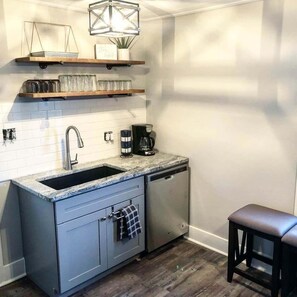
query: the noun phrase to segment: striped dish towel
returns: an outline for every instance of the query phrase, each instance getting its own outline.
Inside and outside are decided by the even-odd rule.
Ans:
[[[134,238],[140,233],[142,228],[140,223],[138,211],[135,205],[132,204],[126,207],[125,207],[121,210],[121,214],[122,218],[120,220],[120,234],[119,239],[121,240],[127,236],[124,235],[127,235],[129,239],[133,239]]]

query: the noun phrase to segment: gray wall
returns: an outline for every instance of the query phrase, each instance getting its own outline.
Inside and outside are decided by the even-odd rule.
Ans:
[[[2,182],[0,185],[0,240],[1,244],[0,249],[0,286],[16,278],[23,276],[25,272],[22,248],[22,244],[21,229],[19,209],[17,188],[9,182]]]
[[[190,157],[191,174],[191,183],[190,238],[226,253],[227,241],[227,218],[230,213],[247,203],[256,203],[292,213],[294,209],[295,191],[297,142],[296,114],[297,72],[297,41],[295,37],[297,32],[297,8],[295,0],[266,0],[188,15],[147,22],[143,33],[146,40],[146,60],[150,68],[146,83],[148,104],[147,118],[157,132],[156,147],[163,151],[184,155]]]

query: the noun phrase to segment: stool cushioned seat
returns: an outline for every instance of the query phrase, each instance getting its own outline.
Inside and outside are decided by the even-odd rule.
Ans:
[[[297,248],[297,226],[294,226],[293,228],[289,230],[289,232],[285,234],[282,238],[282,243],[284,243]]]
[[[250,204],[236,211],[228,217],[229,223],[228,263],[227,281],[232,283],[233,274],[236,273],[262,286],[271,290],[271,297],[277,297],[281,282],[280,274],[281,270],[282,242],[282,237],[292,228],[297,224],[297,217],[290,214],[262,206],[253,204]],[[259,260],[271,266],[272,268],[272,274],[269,282],[266,282],[264,279],[258,278],[257,274],[252,275],[237,266],[245,260],[246,260],[246,266],[251,268],[253,259]],[[270,241],[273,245],[273,254],[271,258],[259,253],[253,248],[254,236]],[[242,233],[241,244],[239,242],[239,233]],[[290,287],[289,286],[287,291],[289,291]]]
[[[236,211],[228,217],[228,220],[238,224],[263,233],[278,237],[281,237],[297,223],[297,217],[287,213],[272,209],[263,206],[252,204],[250,204]]]

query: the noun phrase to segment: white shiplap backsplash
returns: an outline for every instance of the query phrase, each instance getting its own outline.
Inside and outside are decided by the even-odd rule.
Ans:
[[[16,128],[16,134],[17,138],[14,143],[7,141],[0,146],[0,181],[4,181],[16,177],[53,169],[62,167],[63,163],[65,142],[65,134],[66,128],[70,125],[75,125],[79,130],[84,142],[84,148],[78,149],[77,144],[76,136],[70,132],[71,154],[73,159],[78,152],[78,161],[81,163],[104,158],[115,156],[120,154],[120,144],[119,133],[121,129],[128,129],[134,123],[141,123],[146,121],[145,96],[133,96],[127,97],[72,100],[28,102],[20,102],[12,104],[6,103],[0,104],[0,114],[3,128]],[[114,142],[110,143],[103,140],[104,131],[114,131]]]

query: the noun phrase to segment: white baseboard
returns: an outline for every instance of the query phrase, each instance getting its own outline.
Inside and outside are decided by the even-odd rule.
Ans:
[[[25,276],[26,275],[25,268],[25,263],[24,258],[23,258],[16,261],[0,267],[0,287],[1,287],[10,283]]]
[[[189,226],[189,231],[188,236],[186,236],[187,239],[193,242],[219,253],[227,256],[228,246],[228,240],[208,232],[193,226]]]
[[[188,236],[185,236],[185,238],[195,243],[226,256],[228,255],[228,240],[208,232],[193,226],[189,226],[189,231]],[[262,262],[255,259],[254,258],[252,266],[254,267],[269,274],[271,274],[271,266],[268,265]],[[263,255],[264,256],[269,257],[269,255],[264,254],[260,252],[259,254]]]

